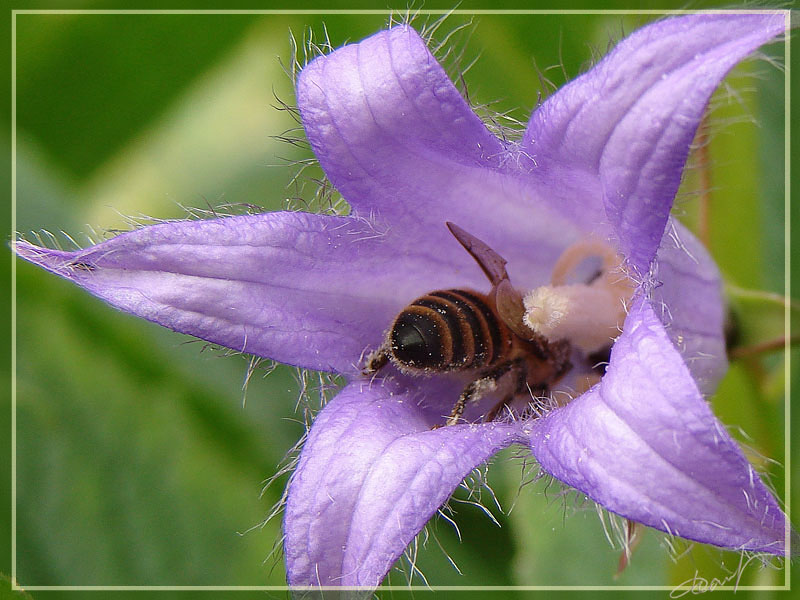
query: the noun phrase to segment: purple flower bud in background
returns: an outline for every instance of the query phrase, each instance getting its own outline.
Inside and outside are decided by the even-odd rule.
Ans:
[[[226,347],[300,367],[342,374],[348,383],[314,420],[288,488],[284,521],[288,581],[291,586],[377,586],[406,547],[467,475],[501,449],[515,444],[529,450],[543,471],[615,513],[672,535],[727,548],[784,555],[788,526],[783,510],[705,401],[727,368],[723,331],[724,309],[719,272],[704,248],[670,213],[691,145],[711,94],[733,65],[786,30],[784,11],[756,14],[700,14],[664,19],[630,34],[591,70],[560,89],[535,110],[520,143],[498,140],[472,111],[412,26],[397,26],[311,61],[298,75],[297,101],[306,135],[327,177],[352,207],[349,216],[280,212],[148,226],[74,253],[15,242],[17,255],[73,282],[121,310]],[[599,356],[609,357],[606,369],[598,369]],[[463,413],[452,408],[461,394]]]

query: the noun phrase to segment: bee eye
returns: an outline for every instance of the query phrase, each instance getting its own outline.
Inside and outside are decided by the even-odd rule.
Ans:
[[[401,314],[395,322],[391,334],[391,343],[393,352],[397,360],[406,365],[421,369],[436,368],[442,366],[444,362],[444,357],[442,353],[442,335],[437,323],[426,315],[408,311]]]

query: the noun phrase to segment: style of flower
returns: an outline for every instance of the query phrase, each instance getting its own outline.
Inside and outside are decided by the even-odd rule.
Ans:
[[[555,93],[534,112],[519,144],[497,139],[468,106],[412,27],[400,25],[311,61],[299,75],[296,98],[307,137],[326,175],[351,205],[350,216],[284,212],[152,225],[73,253],[15,242],[19,256],[70,280],[121,310],[218,344],[293,365],[341,374],[349,381],[313,422],[288,488],[284,525],[288,581],[291,586],[377,586],[408,544],[470,471],[510,444],[528,447],[543,471],[619,515],[673,535],[729,548],[785,555],[788,526],[784,512],[704,400],[726,368],[720,277],[704,247],[669,214],[693,138],[711,93],[736,62],[785,31],[786,12],[701,14],[665,19],[632,33],[596,66]],[[485,423],[486,402],[470,404],[458,425],[441,426],[468,378],[458,374],[408,375],[389,364],[370,379],[362,376],[363,356],[379,348],[394,317],[414,299],[432,291],[453,288],[489,292],[486,277],[444,225],[450,221],[484,242],[506,260],[511,283],[519,290],[555,291],[554,268],[570,250],[590,240],[623,259],[617,276],[637,285],[610,299],[627,310],[601,326],[623,329],[614,342],[605,375],[593,378],[591,352],[571,332],[573,370],[556,388],[576,396],[535,415],[517,404]],[[584,330],[594,328],[589,307],[579,301],[564,313]],[[591,286],[578,283],[578,297]]]

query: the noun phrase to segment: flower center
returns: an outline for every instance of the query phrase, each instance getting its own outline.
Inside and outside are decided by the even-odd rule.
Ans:
[[[567,340],[576,348],[588,355],[608,346],[620,332],[626,313],[626,306],[636,286],[624,271],[621,258],[607,243],[593,239],[578,242],[567,248],[559,258],[554,267],[551,278],[551,285],[537,287],[529,292],[523,299],[525,311],[523,321],[527,326],[550,341]],[[601,262],[601,270],[585,283],[567,283],[568,279],[580,265],[598,257]]]

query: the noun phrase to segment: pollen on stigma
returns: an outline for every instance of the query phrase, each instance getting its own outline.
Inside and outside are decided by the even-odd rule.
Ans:
[[[568,247],[557,260],[552,272],[550,285],[539,286],[526,294],[523,299],[525,311],[523,322],[535,332],[550,340],[566,339],[576,348],[588,355],[608,346],[620,333],[626,314],[626,308],[636,287],[635,283],[625,272],[622,259],[608,243],[597,239],[583,239]],[[598,257],[602,264],[600,271],[584,283],[567,283],[569,277],[582,262]]]

